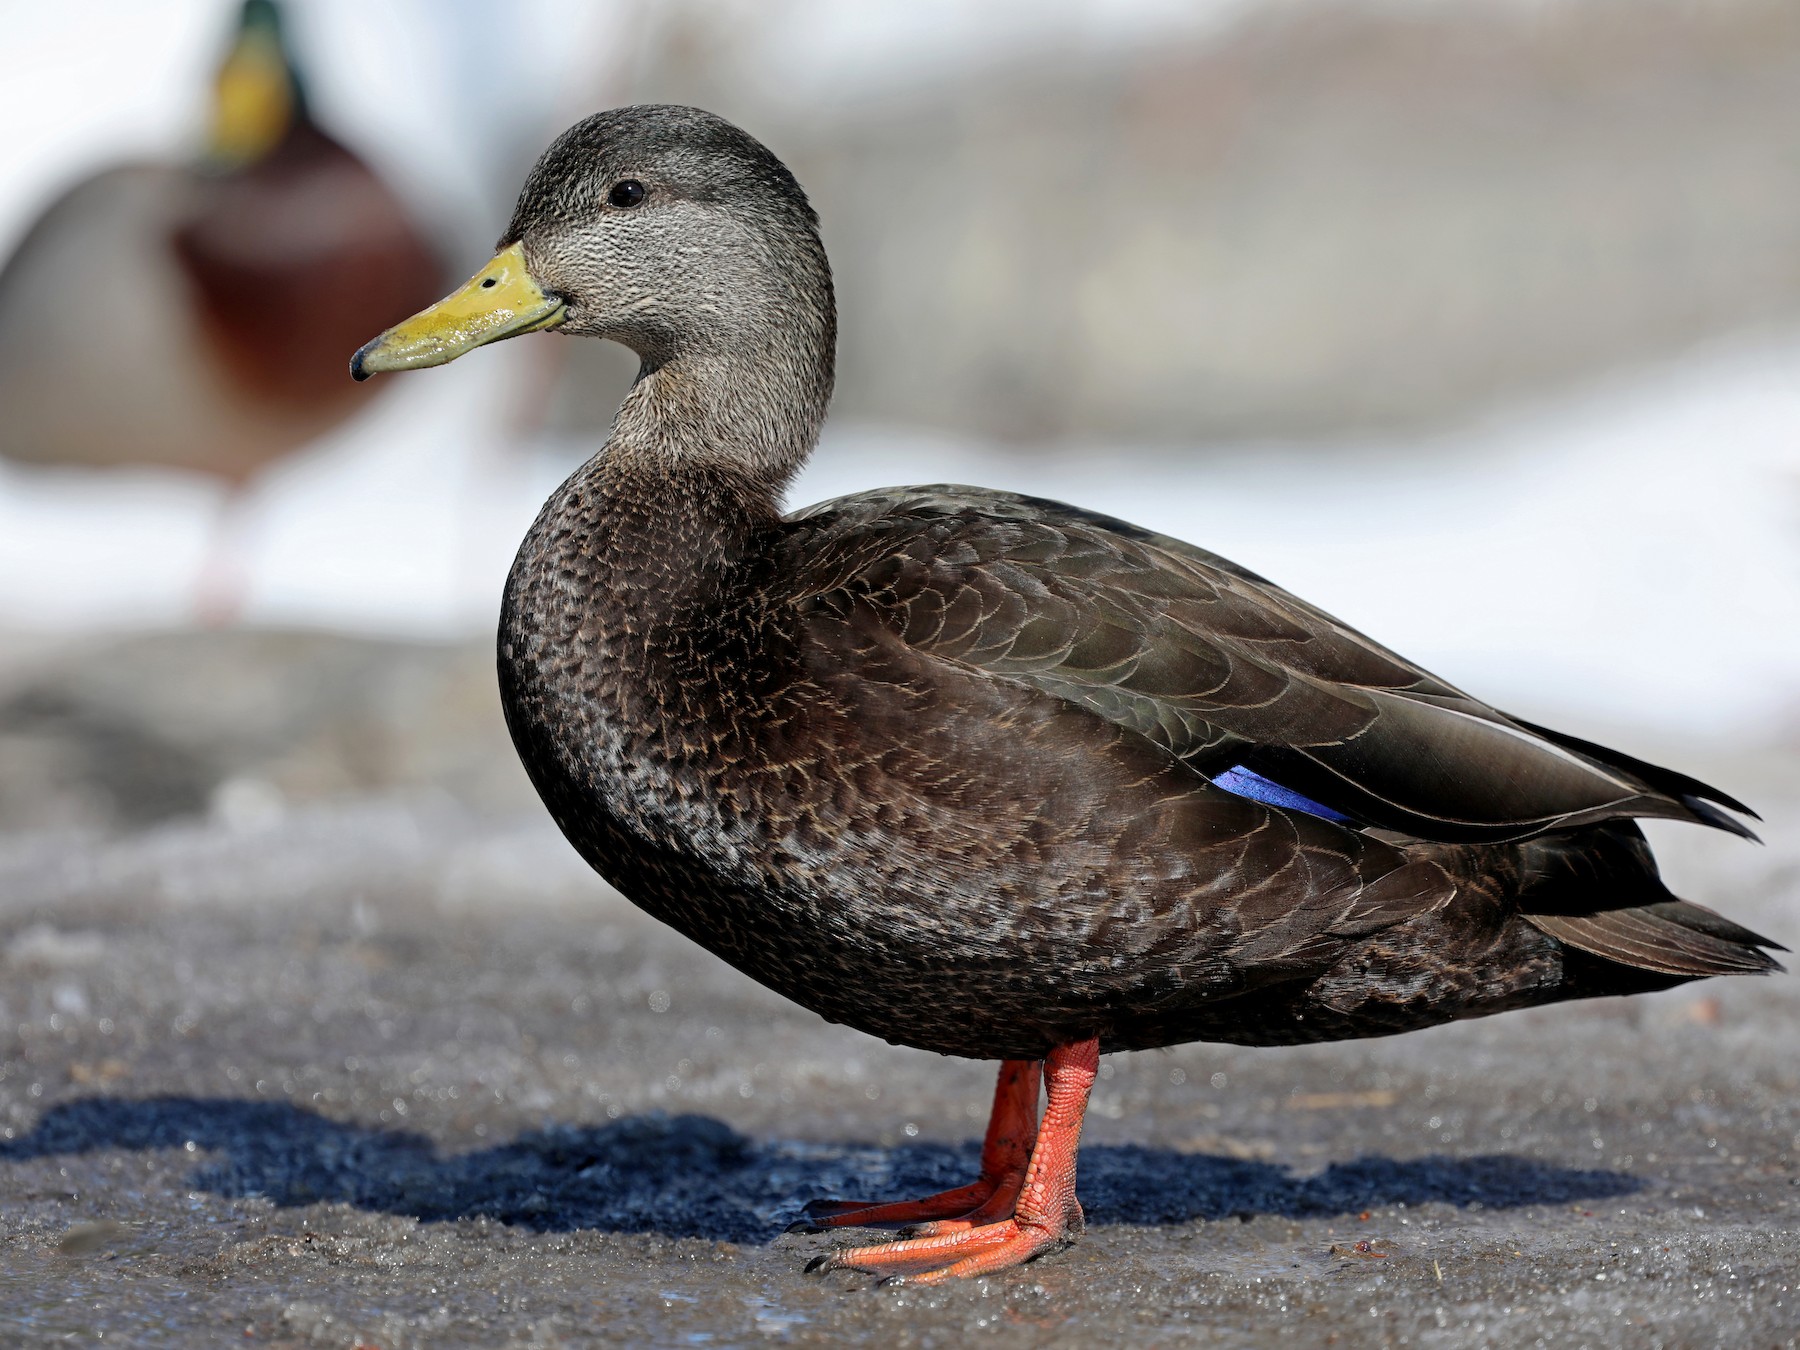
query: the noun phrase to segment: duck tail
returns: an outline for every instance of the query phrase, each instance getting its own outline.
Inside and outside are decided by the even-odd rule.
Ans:
[[[1783,947],[1698,904],[1674,899],[1660,903],[1583,915],[1523,915],[1530,924],[1567,945],[1620,964],[1682,979],[1735,974],[1769,974],[1785,969],[1765,948],[1783,952]]]
[[[1760,821],[1760,815],[1741,801],[1693,777],[1641,760],[1605,746],[1519,719],[1512,719],[1527,730],[1605,768],[1634,777],[1652,791],[1678,803],[1692,820],[1760,843],[1760,838],[1748,827],[1726,811],[1735,812]]]
[[[1787,949],[1705,907],[1671,895],[1661,881],[1646,841],[1634,822],[1616,821],[1527,841],[1519,898],[1521,916],[1533,927],[1571,947],[1618,964],[1681,980],[1731,974],[1767,974],[1784,969],[1770,953]]]

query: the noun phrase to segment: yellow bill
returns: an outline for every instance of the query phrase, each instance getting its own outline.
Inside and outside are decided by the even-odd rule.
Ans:
[[[500,252],[463,287],[429,308],[389,329],[357,351],[350,362],[351,376],[360,381],[379,373],[442,365],[475,348],[525,333],[548,329],[563,321],[566,302],[546,295],[527,270],[521,244],[516,243]]]

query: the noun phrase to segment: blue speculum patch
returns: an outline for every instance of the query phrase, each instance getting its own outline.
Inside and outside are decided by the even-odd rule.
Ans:
[[[1308,813],[1337,823],[1352,823],[1352,818],[1317,802],[1240,765],[1231,768],[1213,778],[1214,785],[1232,793],[1276,807]]]

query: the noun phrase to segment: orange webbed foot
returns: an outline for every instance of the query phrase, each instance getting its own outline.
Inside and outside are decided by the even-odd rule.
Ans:
[[[913,1226],[939,1220],[955,1220],[980,1208],[992,1197],[993,1187],[980,1181],[917,1200],[890,1203],[834,1200],[816,1200],[803,1207],[804,1218],[789,1227],[789,1232],[820,1232],[836,1227],[868,1227]]]
[[[940,1234],[842,1250],[815,1258],[805,1269],[819,1274],[844,1268],[881,1276],[884,1284],[935,1284],[949,1279],[980,1275],[1022,1264],[1040,1255],[1070,1244],[1081,1229],[1079,1208],[1071,1218],[1053,1223],[1024,1222],[1016,1218]]]
[[[1005,1061],[998,1075],[994,1103],[983,1147],[980,1175],[975,1182],[917,1200],[890,1203],[817,1199],[804,1207],[804,1218],[788,1228],[790,1232],[817,1232],[836,1227],[896,1227],[936,1229],[945,1222],[963,1227],[990,1220],[990,1213],[998,1205],[997,1217],[1008,1216],[1024,1180],[1037,1128],[1037,1108],[1042,1068],[1036,1061]]]
[[[1075,1197],[1075,1164],[1083,1113],[1098,1067],[1097,1038],[1057,1047],[1042,1067],[1048,1098],[1041,1125],[1035,1121],[1038,1078],[1034,1063],[1010,1060],[1003,1066],[984,1152],[983,1178],[973,1185],[909,1204],[835,1208],[821,1215],[820,1227],[918,1221],[912,1238],[840,1250],[813,1259],[807,1271],[855,1270],[884,1277],[884,1283],[930,1284],[1006,1269],[1070,1244],[1082,1230],[1082,1211]],[[940,1211],[986,1189],[976,1208],[953,1217],[927,1217],[926,1210]],[[1021,1172],[1007,1146],[1028,1137],[1029,1162]],[[1031,1127],[1029,1137],[1016,1128],[1022,1098]],[[989,1170],[990,1157],[1010,1165]]]

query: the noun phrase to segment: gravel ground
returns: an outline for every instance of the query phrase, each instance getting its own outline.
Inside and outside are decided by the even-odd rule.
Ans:
[[[915,1194],[968,1179],[991,1087],[991,1067],[889,1047],[796,1010],[634,911],[592,878],[541,819],[419,794],[241,810],[120,834],[39,830],[0,839],[0,1342],[372,1346],[880,1344],[1800,1345],[1800,986],[1792,979],[1715,981],[1653,997],[1544,1009],[1382,1041],[1264,1051],[1199,1045],[1105,1060],[1081,1159],[1089,1232],[1076,1248],[998,1277],[923,1292],[801,1272],[835,1238],[783,1234],[809,1196]],[[1713,776],[1771,809],[1767,850],[1678,828],[1659,833],[1678,887],[1795,946],[1800,938],[1800,790],[1792,758],[1732,764]]]

